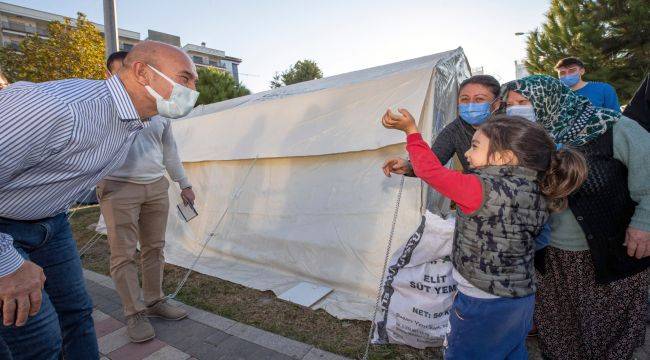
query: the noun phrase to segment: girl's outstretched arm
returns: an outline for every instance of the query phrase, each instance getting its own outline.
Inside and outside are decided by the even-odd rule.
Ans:
[[[415,174],[436,190],[445,196],[456,202],[463,213],[468,214],[473,212],[479,209],[483,200],[483,191],[481,183],[477,175],[465,174],[444,167],[439,160],[431,150],[429,146],[422,138],[421,133],[413,133],[407,136],[407,148]]]

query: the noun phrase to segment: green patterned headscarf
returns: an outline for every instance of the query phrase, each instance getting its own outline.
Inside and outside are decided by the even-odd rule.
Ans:
[[[501,91],[502,96],[506,96],[508,91],[515,91],[528,99],[532,103],[537,120],[551,135],[557,144],[565,144],[575,146],[581,146],[588,143],[608,131],[621,116],[618,112],[603,108],[593,106],[588,99],[579,95],[556,79],[545,75],[533,75],[504,84]]]

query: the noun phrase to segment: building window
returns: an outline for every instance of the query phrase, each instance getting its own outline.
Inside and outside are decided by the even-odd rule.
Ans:
[[[19,22],[9,21],[0,21],[0,27],[3,29],[20,32],[27,33],[31,33],[38,34],[42,36],[47,36],[48,34],[47,29],[44,29],[33,26],[32,25]]]
[[[5,41],[3,44],[3,46],[7,48],[12,50],[19,51],[20,49],[20,42],[14,41]]]
[[[209,60],[209,65],[211,66],[220,68],[225,69],[225,65],[219,60]]]
[[[122,42],[121,49],[123,51],[127,51],[127,52],[131,50],[133,48],[133,44],[123,43]]]
[[[239,83],[239,77],[238,68],[238,64],[233,62],[231,66],[232,66],[232,74],[236,82]]]
[[[192,61],[193,59],[194,63],[199,64],[204,64],[204,61],[202,57],[198,56],[192,56]]]

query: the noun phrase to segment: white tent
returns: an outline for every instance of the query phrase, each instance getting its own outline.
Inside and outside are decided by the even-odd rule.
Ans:
[[[167,233],[166,261],[185,267],[190,266],[254,161],[250,176],[196,266],[196,271],[262,290],[273,290],[277,295],[303,281],[331,287],[335,291],[315,305],[340,318],[368,319],[376,296],[400,181],[399,177],[386,178],[379,169],[387,157],[405,154],[403,133],[384,129],[379,119],[387,108],[405,107],[412,112],[426,138],[430,139],[455,116],[455,102],[458,83],[469,75],[469,66],[461,48],[452,51],[298,84],[197,108],[187,118],[174,122],[173,129],[181,157],[196,192],[199,217],[186,224],[180,219],[176,210],[171,211]],[[394,249],[401,245],[415,229],[425,208],[440,209],[443,203],[417,179],[408,178],[405,182],[394,240]],[[170,192],[172,204],[179,203],[178,191],[173,186]]]

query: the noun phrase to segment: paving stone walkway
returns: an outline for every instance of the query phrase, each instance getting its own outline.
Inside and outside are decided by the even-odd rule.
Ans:
[[[95,307],[93,315],[102,360],[229,360],[343,360],[347,358],[318,349],[312,346],[252,327],[172,300],[173,304],[184,307],[190,315],[182,321],[166,321],[156,318],[149,319],[156,330],[156,339],[140,344],[131,344],[126,334],[126,329],[119,298],[109,277],[86,270],[84,271],[88,290],[94,302]],[[633,360],[650,360],[650,325],[647,329],[645,345],[634,352]],[[539,352],[531,348],[530,359],[541,359]]]
[[[318,349],[312,346],[249,326],[178,302],[173,303],[186,309],[190,315],[182,321],[166,321],[155,318],[149,319],[156,330],[156,339],[140,344],[132,344],[126,335],[126,329],[119,298],[110,278],[90,271],[84,270],[88,290],[94,302],[95,308],[93,314],[102,360],[186,360],[190,359],[207,360],[283,360],[287,359],[312,360],[343,360],[347,358]]]

